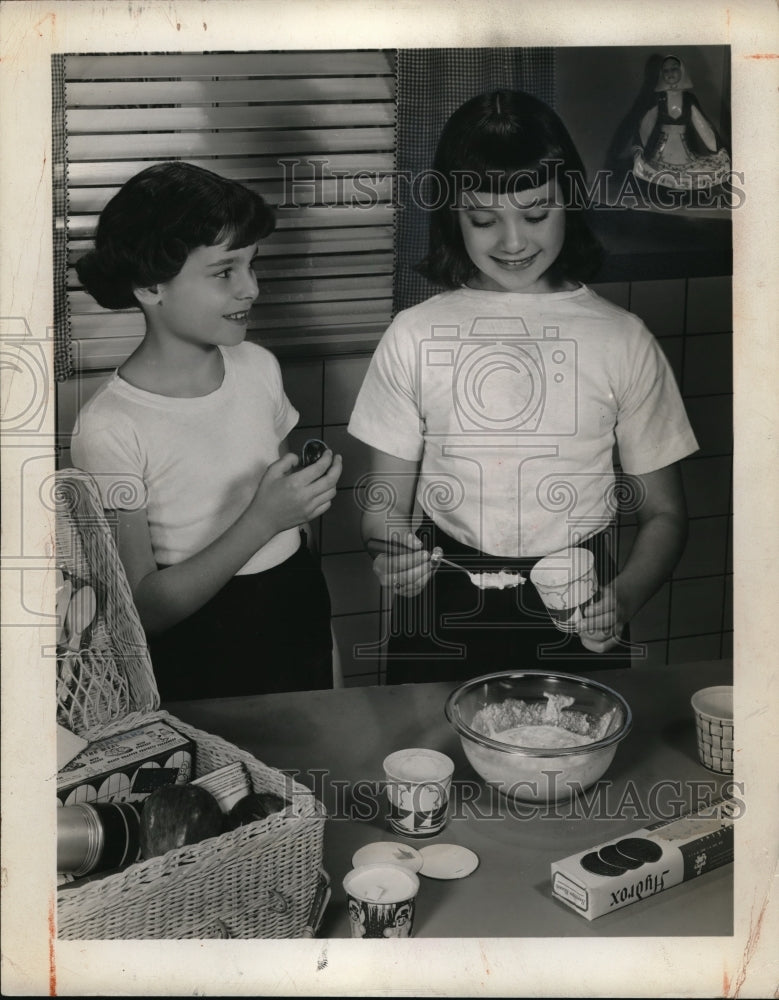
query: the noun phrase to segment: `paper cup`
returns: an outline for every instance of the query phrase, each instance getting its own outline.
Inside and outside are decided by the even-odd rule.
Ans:
[[[569,548],[543,557],[531,568],[530,579],[540,596],[555,626],[561,631],[568,633],[578,632],[583,622],[582,610],[597,593],[598,583],[594,565],[594,555],[590,550],[583,548]]]
[[[412,931],[415,908],[415,899],[419,889],[419,881],[417,875],[400,865],[379,863],[360,866],[347,873],[343,881],[349,912],[352,938],[373,938],[410,937]]]
[[[408,748],[391,753],[383,762],[389,805],[389,824],[394,831],[407,837],[419,837],[430,836],[440,832],[446,822],[454,763],[449,757],[437,751],[421,748]]]
[[[699,690],[691,697],[691,704],[695,714],[698,752],[700,761],[706,768],[721,773],[733,773],[733,755],[734,739],[733,716],[733,686],[716,686]]]

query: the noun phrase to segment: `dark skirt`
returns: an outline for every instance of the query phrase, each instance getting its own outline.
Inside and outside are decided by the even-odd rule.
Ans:
[[[446,556],[473,572],[517,570],[527,579],[523,585],[505,590],[477,589],[465,573],[441,564],[424,591],[409,600],[398,596],[393,603],[387,654],[387,684],[469,679],[496,671],[540,669],[573,674],[611,668],[622,668],[631,666],[629,637],[626,631],[619,647],[601,654],[586,650],[576,636],[557,631],[528,575],[537,559],[505,559],[484,554],[452,538],[426,516],[417,532],[428,550],[440,545]],[[579,544],[593,551],[599,583],[608,583],[616,573],[612,532],[608,529]]]
[[[260,573],[236,576],[197,612],[160,635],[150,637],[149,644],[155,676],[162,701],[195,699],[332,688],[332,639],[330,627],[330,600],[326,582],[317,561],[303,541],[298,551],[282,563]]]

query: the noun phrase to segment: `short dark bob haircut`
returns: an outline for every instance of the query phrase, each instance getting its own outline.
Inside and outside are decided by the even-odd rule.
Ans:
[[[186,162],[172,161],[150,166],[129,179],[107,204],[100,215],[93,249],[77,261],[76,270],[84,287],[104,309],[124,309],[139,305],[133,290],[171,280],[180,272],[190,253],[198,247],[225,244],[230,250],[248,246],[270,235],[275,227],[274,213],[261,197],[241,184]]]
[[[468,189],[499,194],[540,187],[552,178],[557,180],[566,210],[566,229],[563,247],[551,270],[562,279],[588,281],[598,270],[602,257],[602,248],[589,229],[582,208],[576,205],[574,177],[584,183],[586,176],[582,161],[562,121],[548,105],[523,91],[499,90],[476,96],[462,105],[451,115],[442,132],[432,167],[448,195],[437,202],[431,213],[428,256],[418,265],[418,271],[436,285],[457,289],[478,271],[466,252],[455,207],[462,192]]]

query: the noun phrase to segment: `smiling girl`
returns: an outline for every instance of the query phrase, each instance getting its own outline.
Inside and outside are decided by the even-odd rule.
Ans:
[[[273,231],[274,214],[261,198],[241,185],[185,162],[152,165],[126,182],[101,213],[93,249],[76,263],[85,289],[106,309],[141,308],[147,329],[140,345],[81,411],[72,440],[73,463],[94,475],[106,508],[116,512],[118,550],[147,636],[161,699],[183,699],[329,687],[332,683],[330,604],[325,580],[306,545],[300,526],[329,509],[341,470],[341,459],[328,451],[313,465],[293,472],[299,460],[288,452],[286,437],[299,418],[284,392],[278,362],[266,349],[245,341],[249,313],[258,291],[253,265],[258,243]]]
[[[429,254],[419,270],[446,291],[398,314],[377,347],[351,417],[348,431],[369,446],[371,474],[364,495],[363,536],[379,580],[395,597],[387,657],[387,682],[464,679],[499,670],[545,668],[567,671],[631,664],[623,628],[668,577],[681,553],[686,534],[686,512],[678,462],[697,448],[670,367],[652,335],[638,318],[602,299],[583,283],[598,269],[599,249],[573,196],[585,170],[563,123],[548,106],[523,92],[499,91],[474,97],[453,114],[443,130],[433,165],[446,196],[431,214]],[[585,609],[582,633],[560,637],[529,577],[538,559],[573,546],[592,550],[601,593]],[[615,447],[627,481],[628,507],[639,522],[634,544],[619,573],[613,543],[617,494],[613,456]],[[479,589],[468,575],[439,559],[442,554],[481,577],[513,581],[501,589]],[[409,551],[387,549],[393,538]]]

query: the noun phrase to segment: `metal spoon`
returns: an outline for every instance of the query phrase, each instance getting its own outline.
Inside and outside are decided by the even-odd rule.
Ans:
[[[372,538],[367,541],[367,547],[378,547],[378,551],[391,554],[412,553],[420,551],[394,539],[390,541]],[[442,556],[436,558],[436,562],[441,562],[461,571],[471,575],[464,567],[446,558]]]
[[[447,558],[441,556],[436,558],[436,562],[442,563],[467,574],[472,584],[480,589],[502,589],[515,587],[526,582],[526,578],[517,571],[510,570],[493,573],[471,572],[461,565]],[[390,541],[372,538],[367,541],[367,547],[378,546],[380,551],[394,553],[412,553],[419,550],[414,549],[394,539]],[[489,579],[497,582],[485,582]]]

